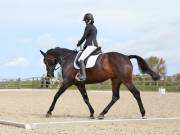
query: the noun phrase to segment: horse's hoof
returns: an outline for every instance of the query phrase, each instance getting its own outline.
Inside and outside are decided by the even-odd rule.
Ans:
[[[101,120],[104,119],[104,115],[100,114],[97,118]]]
[[[147,117],[146,116],[142,116],[142,119],[147,119]]]
[[[88,118],[92,119],[95,119],[95,117],[93,115]]]
[[[46,118],[48,118],[52,116],[52,113],[47,113],[46,116]]]

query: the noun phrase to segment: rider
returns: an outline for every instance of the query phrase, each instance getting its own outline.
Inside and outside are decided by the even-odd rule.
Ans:
[[[90,13],[88,13],[84,15],[83,21],[85,21],[86,25],[84,33],[82,37],[79,41],[77,45],[78,46],[80,46],[85,40],[85,43],[83,47],[83,51],[78,61],[79,61],[80,65],[80,72],[79,79],[80,81],[84,81],[86,80],[86,76],[84,60],[98,47],[98,44],[96,38],[97,34],[97,30],[95,26],[94,25],[94,19],[92,14]]]

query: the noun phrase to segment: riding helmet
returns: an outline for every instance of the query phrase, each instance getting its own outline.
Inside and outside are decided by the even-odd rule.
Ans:
[[[90,13],[88,13],[84,15],[83,21],[90,20],[93,22],[94,22],[94,18],[92,14]]]

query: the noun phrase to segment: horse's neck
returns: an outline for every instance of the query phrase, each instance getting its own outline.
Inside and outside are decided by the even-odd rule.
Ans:
[[[68,62],[73,61],[77,53],[76,51],[75,53],[75,51],[63,48],[56,48],[56,57],[59,58],[65,62]]]

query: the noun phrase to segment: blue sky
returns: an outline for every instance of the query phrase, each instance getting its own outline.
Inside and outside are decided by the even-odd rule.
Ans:
[[[1,45],[0,54],[0,78],[9,78],[41,76],[45,72],[45,68],[42,62],[42,57],[38,50],[42,49],[43,51],[58,46],[71,49],[74,49],[84,30],[84,23],[82,20],[84,14],[90,12],[94,14],[95,24],[98,29],[98,41],[100,46],[102,46],[104,52],[115,51],[129,55],[132,54],[140,55],[144,58],[152,56],[162,57],[166,62],[168,75],[172,75],[180,72],[180,13],[180,0],[174,0],[113,0],[109,1],[101,0],[92,0],[90,1],[84,0],[14,0],[0,0],[0,47]],[[133,61],[134,67],[134,73],[138,73],[137,69],[137,65],[135,61]]]

